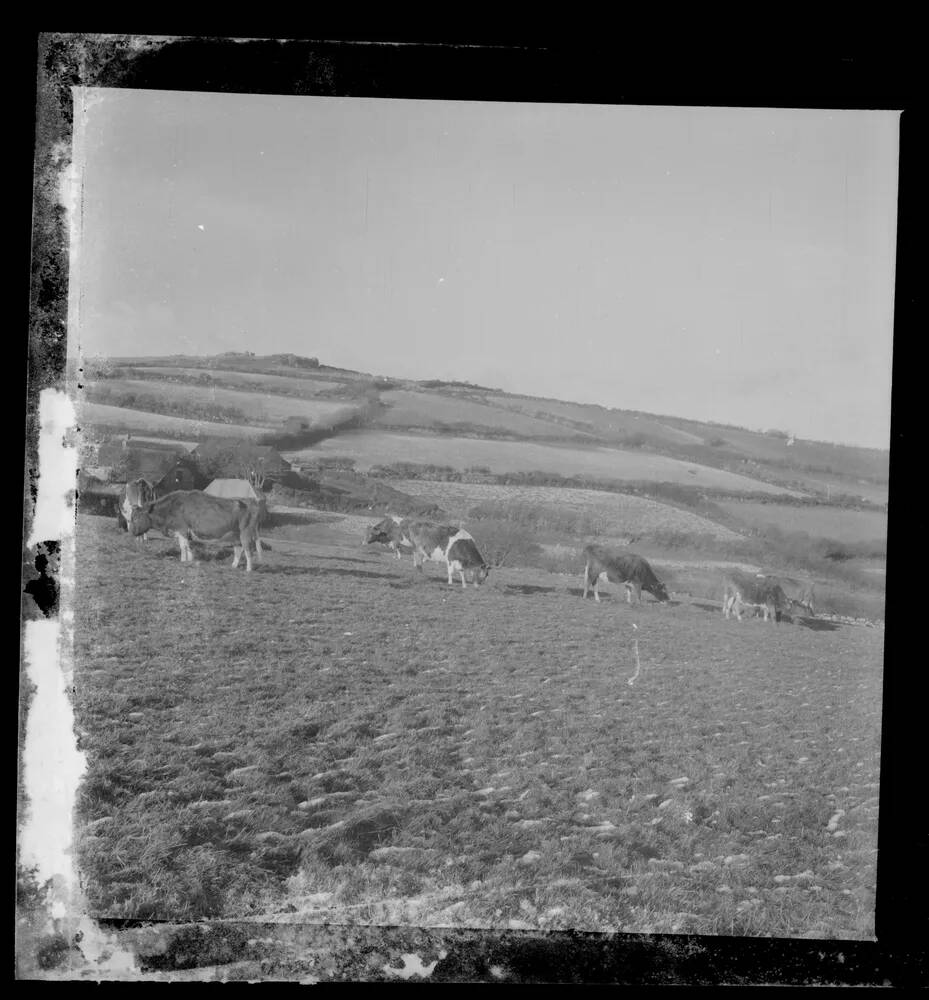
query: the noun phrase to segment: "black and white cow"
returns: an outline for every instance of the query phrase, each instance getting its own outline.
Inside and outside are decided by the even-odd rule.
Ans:
[[[602,578],[625,587],[628,604],[633,604],[632,595],[635,594],[635,603],[641,602],[641,592],[644,590],[650,593],[660,602],[668,602],[670,598],[664,585],[657,577],[649,564],[643,557],[631,552],[619,552],[595,545],[587,545],[584,550],[586,564],[584,576],[584,598],[586,599],[589,587],[593,587],[594,598],[599,602],[598,587]]]
[[[376,524],[368,527],[363,544],[384,543],[395,552],[397,559],[401,559],[401,548],[411,548],[412,544],[403,534],[404,519],[394,515],[389,515]]]
[[[479,552],[471,535],[463,529],[415,519],[405,519],[398,527],[401,538],[413,546],[413,565],[422,572],[425,559],[447,564],[448,584],[452,586],[454,573],[458,573],[463,589],[468,581],[477,587],[488,577],[489,567]]]

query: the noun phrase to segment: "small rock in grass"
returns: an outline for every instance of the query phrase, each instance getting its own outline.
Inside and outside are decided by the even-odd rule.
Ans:
[[[272,842],[280,842],[286,839],[286,837],[277,831],[264,831],[255,836],[256,841],[261,843]]]
[[[656,869],[666,871],[682,871],[684,866],[682,862],[674,860],[650,858],[647,863]]]
[[[690,779],[686,776],[668,781],[671,785],[678,788],[682,787],[690,782]]]
[[[719,894],[731,894],[732,890],[730,886],[723,884],[724,885],[717,886],[715,891]]]
[[[249,765],[234,769],[228,773],[227,777],[233,778],[237,778],[241,776],[258,770],[258,765]]]
[[[845,815],[845,811],[839,808],[829,819],[826,829],[831,832],[835,831],[841,818]]]
[[[242,809],[229,814],[224,817],[224,821],[230,821],[245,818],[253,815],[253,809]]]
[[[530,850],[518,860],[518,864],[525,866],[536,864],[540,860],[541,856],[539,852]]]

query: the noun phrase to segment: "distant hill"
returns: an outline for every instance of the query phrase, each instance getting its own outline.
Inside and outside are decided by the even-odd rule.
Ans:
[[[632,478],[623,474],[622,454],[654,455],[689,464],[696,482],[711,482],[698,469],[714,469],[774,486],[826,497],[844,496],[879,504],[887,502],[888,452],[791,438],[776,429],[765,432],[629,410],[516,394],[461,381],[399,379],[387,373],[374,375],[322,364],[317,358],[288,354],[227,353],[205,357],[177,355],[86,359],[84,371],[73,374],[82,387],[77,396],[85,401],[84,425],[99,436],[127,430],[190,438],[245,436],[298,451],[327,436],[326,455],[338,450],[338,435],[351,427],[354,455],[359,453],[359,436],[370,430],[373,448],[397,434],[397,445],[407,460],[417,462],[415,441],[424,437],[545,444],[598,453],[597,467],[610,465],[610,455],[617,455],[615,479]],[[306,442],[284,436],[284,429],[295,425],[308,427]],[[557,448],[537,454],[560,454]],[[649,463],[635,462],[637,470]]]

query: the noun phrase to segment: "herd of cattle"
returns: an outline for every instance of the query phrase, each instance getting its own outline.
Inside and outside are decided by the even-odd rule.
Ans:
[[[118,526],[143,541],[152,529],[177,538],[182,561],[195,561],[190,541],[232,541],[234,545],[233,568],[237,568],[244,553],[248,572],[252,570],[252,549],[261,559],[262,545],[259,530],[268,510],[264,501],[214,497],[197,490],[175,491],[157,499],[149,482],[142,479],[127,484],[118,503]],[[401,559],[401,550],[412,550],[413,566],[421,572],[426,559],[442,563],[446,568],[449,586],[457,573],[462,586],[483,584],[490,570],[470,533],[459,527],[447,526],[420,519],[388,516],[368,529],[363,544],[385,543]],[[813,584],[809,581],[732,571],[724,578],[723,613],[727,620],[733,612],[741,622],[743,609],[760,610],[765,620],[777,621],[794,606],[815,617]],[[663,603],[670,600],[667,590],[643,556],[590,544],[584,548],[584,599],[592,587],[595,600],[599,602],[599,586],[602,579],[625,588],[628,604],[639,603],[644,590]]]

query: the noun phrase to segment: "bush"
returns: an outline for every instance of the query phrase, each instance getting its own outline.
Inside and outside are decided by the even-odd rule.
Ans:
[[[489,501],[471,508],[468,513],[469,521],[487,519],[509,523],[516,527],[527,530],[537,537],[541,534],[582,537],[602,536],[606,531],[601,520],[593,516],[566,509],[553,504],[537,504],[508,501]]]
[[[496,567],[533,564],[530,561],[539,559],[543,553],[541,546],[535,541],[531,532],[509,521],[496,518],[477,518],[469,520],[469,528],[481,553],[489,565]]]

